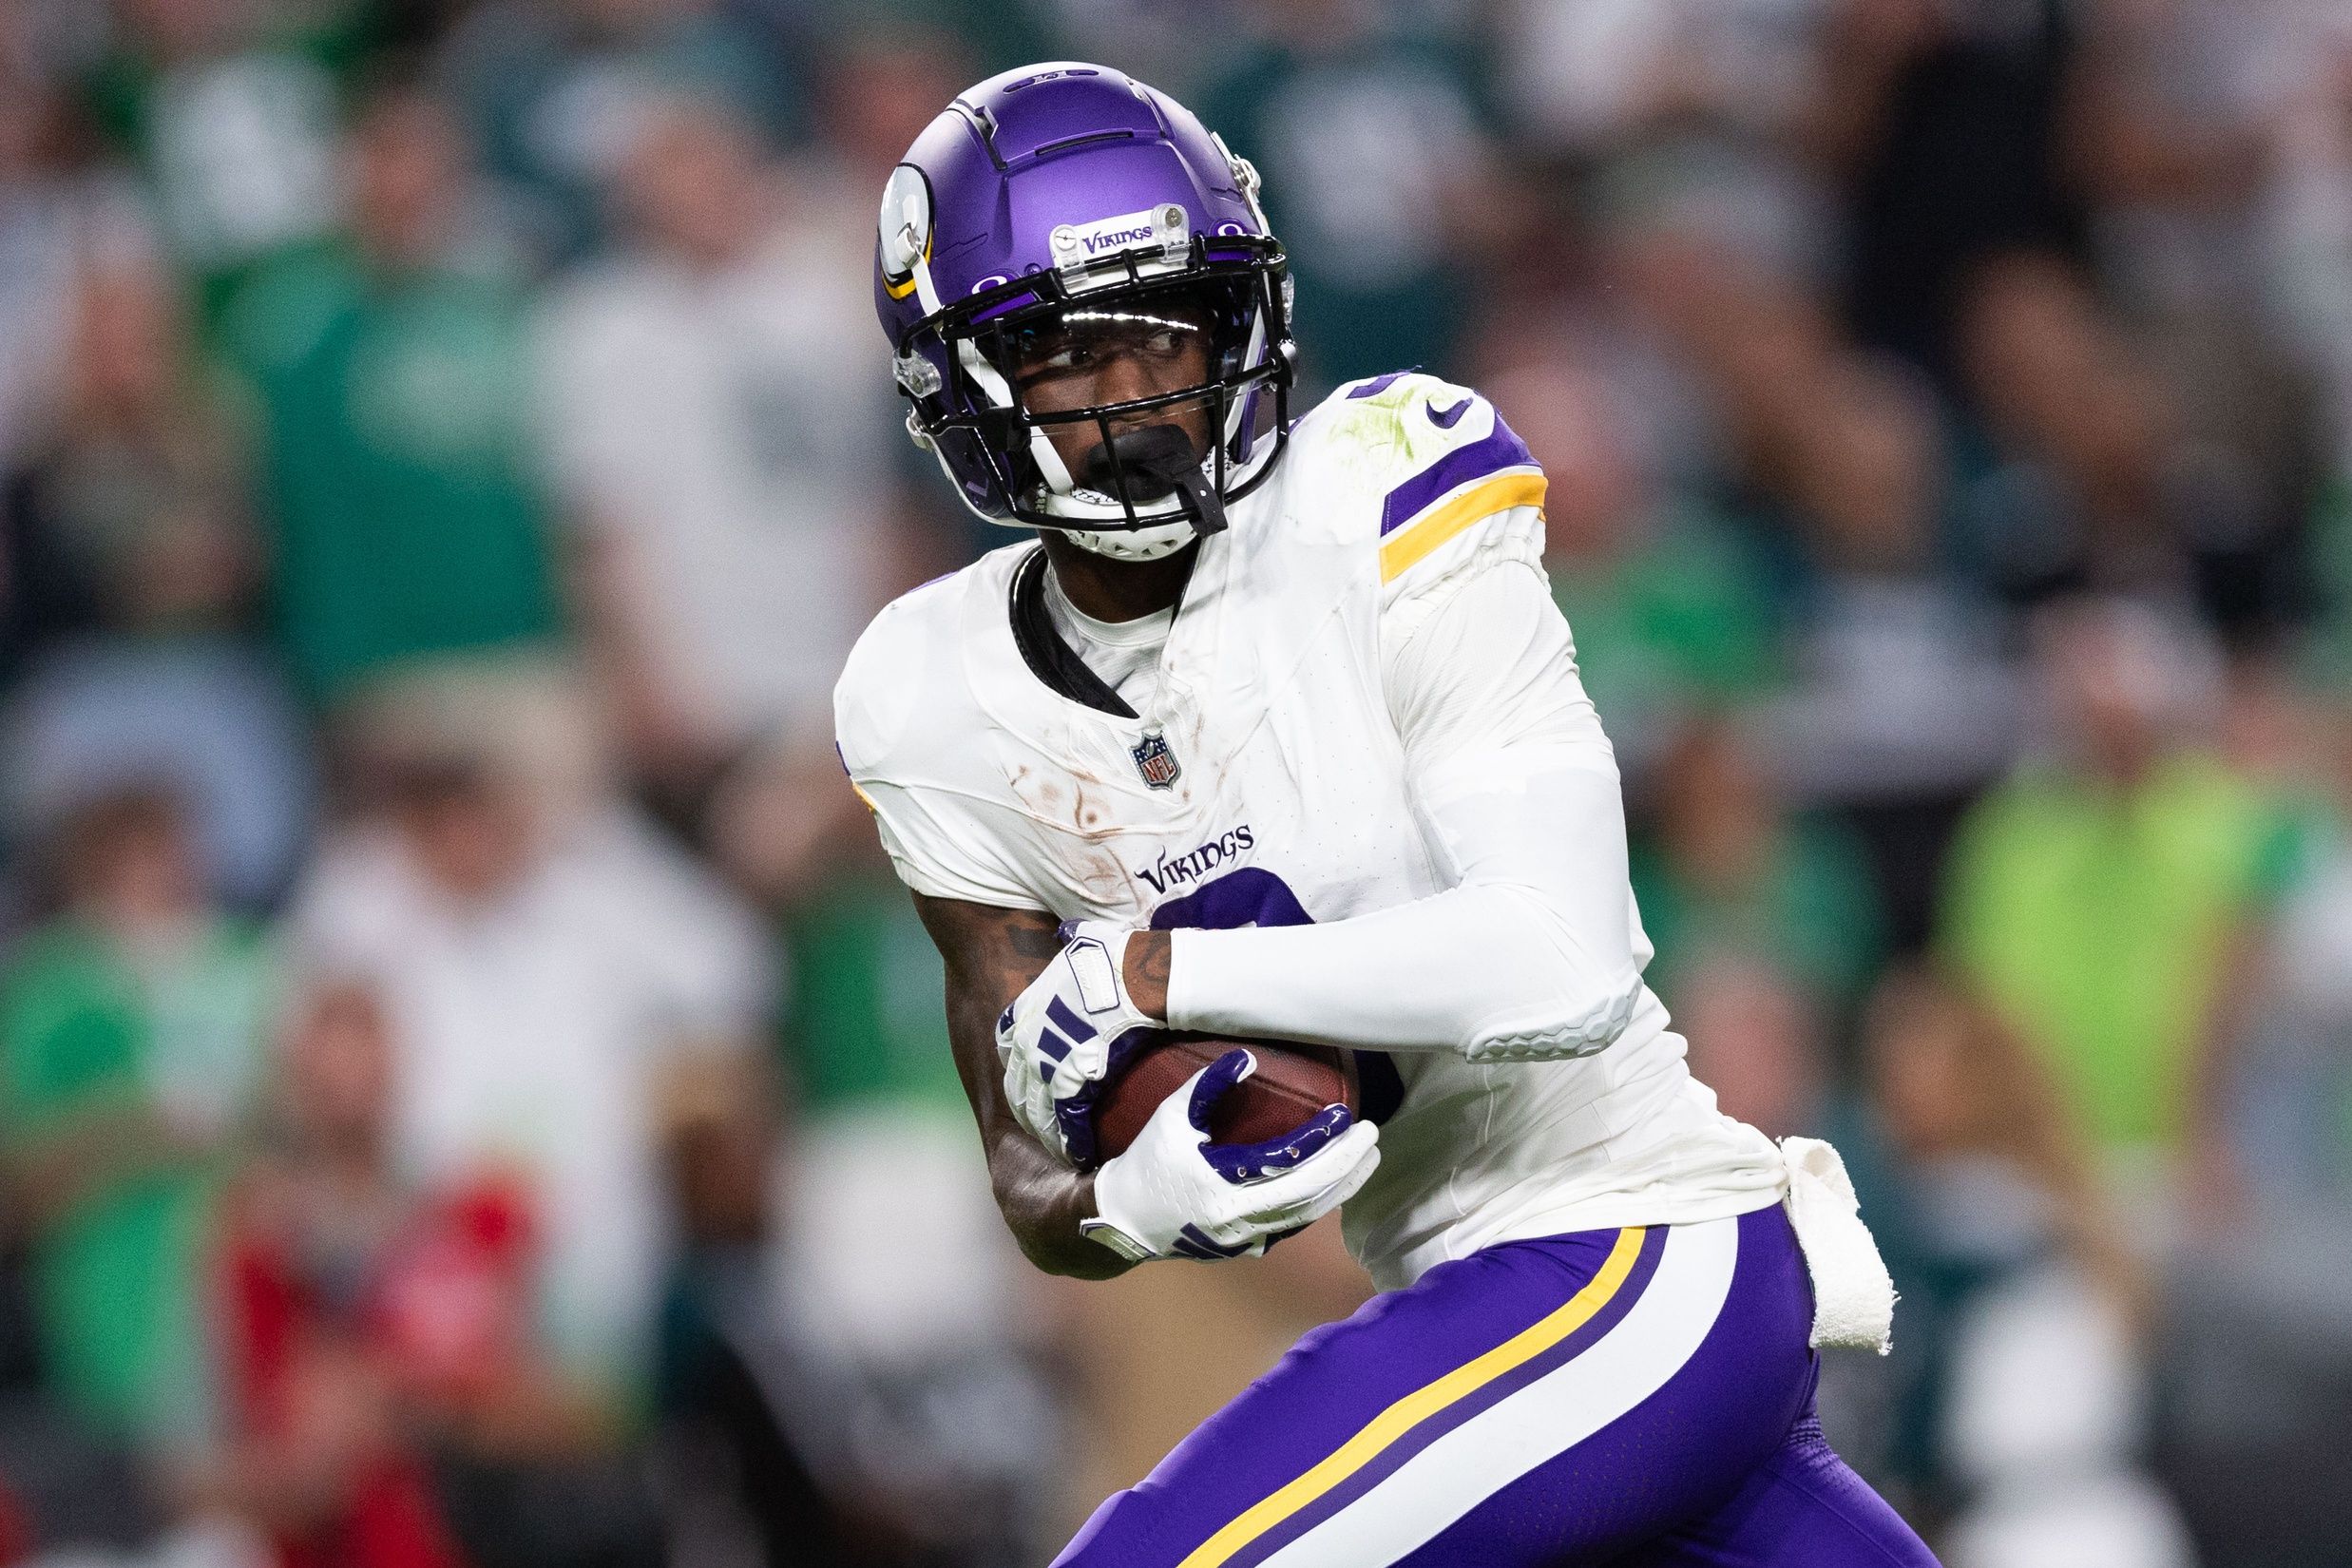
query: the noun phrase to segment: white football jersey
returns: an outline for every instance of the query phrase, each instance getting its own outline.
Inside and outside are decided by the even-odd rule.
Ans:
[[[1429,376],[1405,373],[1345,387],[1300,422],[1268,481],[1230,508],[1230,528],[1205,540],[1164,648],[1148,712],[1123,717],[1050,686],[1040,669],[1064,651],[1016,631],[1013,598],[1044,564],[1035,542],[1017,543],[903,597],[880,615],[852,653],[835,695],[840,751],[904,882],[922,894],[1141,927],[1225,927],[1339,920],[1433,895],[1450,883],[1414,812],[1401,736],[1383,690],[1382,626],[1497,562],[1540,564],[1542,473],[1484,399]],[[1383,1119],[1381,1168],[1343,1214],[1348,1242],[1384,1290],[1495,1241],[1631,1224],[1696,1221],[1745,1213],[1777,1200],[1784,1177],[1779,1152],[1760,1133],[1718,1114],[1712,1094],[1691,1078],[1664,1008],[1645,988],[1630,1028],[1605,1051],[1568,1061],[1474,1063],[1454,1051],[1360,1052],[1369,1111]],[[1480,689],[1476,667],[1462,671],[1462,690]]]

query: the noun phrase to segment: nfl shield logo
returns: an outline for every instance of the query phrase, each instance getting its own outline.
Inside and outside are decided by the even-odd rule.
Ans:
[[[1180,766],[1160,733],[1147,733],[1132,750],[1132,755],[1141,776],[1147,785],[1155,789],[1170,788],[1179,775]]]

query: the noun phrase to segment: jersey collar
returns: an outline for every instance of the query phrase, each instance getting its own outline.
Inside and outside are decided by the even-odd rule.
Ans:
[[[1022,559],[1013,571],[1008,591],[1008,612],[1013,640],[1026,667],[1042,684],[1059,695],[1116,717],[1132,720],[1140,717],[1132,707],[1102,680],[1063,640],[1047,611],[1045,598],[1047,558],[1042,544]]]

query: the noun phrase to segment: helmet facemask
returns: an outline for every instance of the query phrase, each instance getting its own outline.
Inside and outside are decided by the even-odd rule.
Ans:
[[[1279,247],[1244,236],[1194,239],[1181,263],[1157,269],[1132,252],[1082,268],[1060,268],[985,290],[926,320],[901,348],[901,380],[916,403],[909,428],[948,455],[984,462],[1002,503],[1001,520],[1058,529],[1086,549],[1119,558],[1156,559],[1225,526],[1225,507],[1260,483],[1286,440],[1289,381],[1287,284]],[[1108,380],[1129,394],[1100,402],[1073,400],[1067,391]]]

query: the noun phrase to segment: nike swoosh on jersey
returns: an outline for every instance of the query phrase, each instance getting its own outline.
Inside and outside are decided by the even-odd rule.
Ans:
[[[1449,409],[1442,411],[1430,405],[1425,405],[1425,411],[1432,424],[1441,429],[1450,430],[1458,423],[1470,405],[1472,399],[1465,397]]]
[[[1498,415],[1493,431],[1482,439],[1448,451],[1430,466],[1398,484],[1384,501],[1380,532],[1384,538],[1409,525],[1450,491],[1472,481],[1486,478],[1508,467],[1535,467],[1533,457],[1515,432]]]

